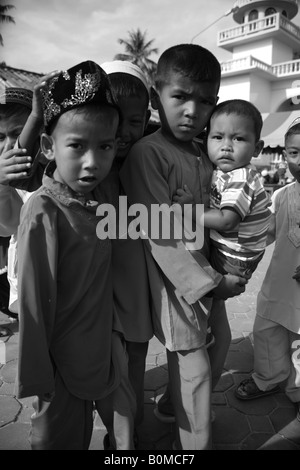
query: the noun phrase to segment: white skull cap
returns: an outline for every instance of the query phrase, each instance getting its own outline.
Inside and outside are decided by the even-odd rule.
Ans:
[[[148,94],[149,92],[149,86],[145,75],[140,68],[136,65],[128,61],[116,60],[115,61],[105,62],[101,64],[101,68],[109,75],[115,73],[125,73],[136,77],[141,80],[145,87],[146,87]]]

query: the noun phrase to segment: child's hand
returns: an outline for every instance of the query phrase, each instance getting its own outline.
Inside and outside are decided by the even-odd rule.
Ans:
[[[30,169],[32,160],[30,156],[26,155],[26,149],[15,149],[4,150],[0,157],[0,184],[4,185],[8,185],[12,181],[22,179],[27,176],[27,173]]]
[[[298,282],[300,282],[300,266],[298,266],[295,271],[295,273],[292,278],[296,280]]]
[[[224,300],[239,295],[245,291],[248,280],[245,278],[230,274],[226,274],[221,281],[217,287],[212,291],[215,297],[220,298]]]
[[[53,78],[61,73],[61,71],[56,70],[42,77],[40,81],[36,84],[33,90],[32,112],[31,113],[33,116],[42,121],[43,119],[43,114],[42,101],[41,90],[46,87],[49,81]]]
[[[186,184],[185,186],[184,184],[183,189],[179,188],[174,196],[172,201],[173,203],[177,203],[183,206],[185,204],[192,204],[194,203],[194,199],[193,195]]]

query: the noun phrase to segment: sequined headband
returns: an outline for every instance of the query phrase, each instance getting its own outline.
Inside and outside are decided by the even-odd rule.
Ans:
[[[64,113],[74,108],[91,103],[95,103],[112,106],[119,111],[110,83],[108,76],[99,65],[91,61],[85,61],[63,72],[51,80],[47,88],[42,90],[44,122],[47,131],[52,123],[60,116]]]
[[[13,88],[5,88],[3,92],[1,93],[0,94],[0,104],[13,103],[20,104],[27,107],[31,109],[32,108],[32,104],[33,92],[30,90],[22,88],[15,88],[11,87]]]

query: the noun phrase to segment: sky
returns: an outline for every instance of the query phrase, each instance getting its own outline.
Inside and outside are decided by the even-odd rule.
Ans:
[[[235,0],[0,0],[2,5],[10,4],[16,6],[7,13],[14,17],[15,24],[1,23],[1,31],[4,41],[4,47],[0,47],[0,62],[5,61],[8,66],[41,73],[46,73],[58,69],[66,69],[85,60],[92,60],[99,63],[112,60],[116,54],[125,52],[124,46],[118,43],[119,38],[128,39],[128,32],[139,29],[146,34],[146,40],[154,40],[153,47],[158,48],[158,54],[153,54],[150,58],[156,62],[163,51],[176,44],[193,42],[211,50],[219,60],[230,60],[231,54],[217,46],[217,31],[236,26],[231,14],[227,16],[222,16],[230,11],[235,4]],[[300,24],[300,14],[297,14],[298,24]],[[203,30],[208,27],[206,31],[198,35]]]
[[[85,60],[92,60],[99,63],[112,60],[116,54],[125,52],[124,46],[118,43],[119,38],[128,39],[128,32],[139,29],[146,34],[146,40],[154,40],[153,47],[158,48],[158,54],[153,54],[150,58],[156,62],[163,51],[172,45],[188,42],[199,44],[211,50],[220,61],[231,60],[231,54],[217,46],[217,32],[235,26],[232,14],[225,16],[234,6],[236,0],[0,0],[3,5],[10,4],[16,6],[7,13],[15,18],[15,24],[1,24],[1,31],[4,41],[4,47],[0,47],[0,62],[4,61],[10,66],[35,72],[46,73],[58,69],[66,69]],[[292,21],[300,26],[300,12]]]

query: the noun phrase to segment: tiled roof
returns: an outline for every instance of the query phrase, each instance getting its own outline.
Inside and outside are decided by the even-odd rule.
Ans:
[[[32,72],[7,66],[7,65],[0,64],[0,87],[4,86],[5,87],[15,87],[24,88],[32,90],[35,85],[40,79],[44,74],[40,73]]]

